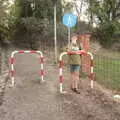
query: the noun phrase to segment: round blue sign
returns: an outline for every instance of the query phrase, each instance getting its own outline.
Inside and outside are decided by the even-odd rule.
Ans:
[[[77,20],[77,16],[74,16],[76,15],[69,13],[65,13],[67,14],[64,14],[62,21],[65,26],[70,27],[74,27],[76,24]]]

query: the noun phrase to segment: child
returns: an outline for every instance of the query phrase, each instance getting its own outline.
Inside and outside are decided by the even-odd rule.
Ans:
[[[70,69],[70,84],[71,90],[79,94],[80,94],[80,92],[78,88],[79,81],[80,67],[81,63],[81,59],[80,55],[69,55],[69,59]],[[81,47],[79,43],[78,45],[77,36],[75,35],[71,38],[71,42],[70,45],[68,45],[67,51],[76,51],[81,50]]]

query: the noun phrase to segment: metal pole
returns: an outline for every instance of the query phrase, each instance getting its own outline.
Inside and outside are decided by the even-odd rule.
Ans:
[[[2,48],[0,43],[0,59],[1,57],[0,62],[0,77],[2,74]]]
[[[55,47],[54,45],[55,49],[55,61],[57,64],[57,36],[56,23],[56,5],[55,3],[54,10],[54,43]]]
[[[70,45],[70,27],[68,27],[68,45]]]

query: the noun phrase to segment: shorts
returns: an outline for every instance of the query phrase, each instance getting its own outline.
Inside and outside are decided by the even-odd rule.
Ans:
[[[79,72],[80,70],[80,65],[72,64],[70,66],[70,72]]]

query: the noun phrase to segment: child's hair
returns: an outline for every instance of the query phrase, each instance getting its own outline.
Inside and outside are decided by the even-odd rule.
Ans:
[[[78,37],[78,35],[74,33],[73,34],[72,32],[70,37],[72,38],[74,36]]]
[[[71,42],[73,37],[77,37],[78,40],[78,35],[74,33],[72,33],[71,36],[70,42]]]

